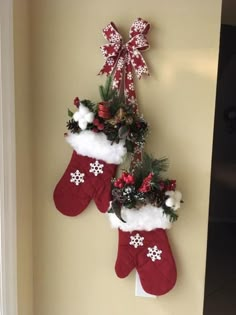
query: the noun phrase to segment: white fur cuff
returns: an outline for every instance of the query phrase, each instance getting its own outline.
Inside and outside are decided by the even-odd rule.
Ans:
[[[163,209],[161,208],[155,207],[151,205],[147,205],[142,207],[138,210],[136,209],[132,209],[122,208],[121,212],[121,216],[126,223],[122,222],[114,213],[108,213],[109,219],[113,228],[119,228],[123,231],[127,232],[131,232],[135,230],[141,231],[142,230],[149,231],[153,230],[157,228],[167,229],[171,228],[172,224],[169,220],[169,216],[163,213]]]
[[[78,154],[102,160],[108,163],[113,164],[120,164],[123,162],[124,158],[127,153],[127,149],[126,149],[124,140],[121,140],[118,144],[116,143],[111,144],[111,141],[108,140],[105,134],[101,132],[97,133],[89,130],[85,130],[77,134],[70,133],[66,136],[66,140]]]

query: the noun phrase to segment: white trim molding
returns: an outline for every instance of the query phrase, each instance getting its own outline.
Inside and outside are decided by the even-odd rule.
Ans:
[[[14,72],[13,49],[13,0],[0,0],[0,247],[0,315],[17,315],[17,257],[16,234],[16,168],[15,164],[16,160],[15,143],[15,116],[14,93]]]

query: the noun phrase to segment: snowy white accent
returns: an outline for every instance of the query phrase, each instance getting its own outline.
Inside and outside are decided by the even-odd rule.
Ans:
[[[120,48],[120,44],[116,44],[113,46],[116,52],[118,52]]]
[[[119,81],[115,79],[114,78],[112,85],[113,89],[117,89],[118,87]]]
[[[129,98],[128,99],[129,103],[131,104],[135,104],[136,103],[136,99],[133,95]]]
[[[138,47],[142,47],[147,45],[147,42],[144,37],[140,36],[138,36],[135,41],[135,43]]]
[[[142,230],[149,231],[153,230],[157,228],[167,229],[171,228],[172,224],[168,215],[164,214],[163,209],[161,208],[155,207],[149,204],[140,208],[139,210],[135,209],[121,208],[121,216],[125,222],[123,222],[113,213],[108,213],[109,219],[113,228],[119,228],[123,231],[127,232],[131,232],[135,230],[142,231]]]
[[[109,66],[111,66],[115,63],[114,62],[113,58],[107,58],[107,60],[106,61]]]
[[[85,174],[84,173],[80,173],[80,171],[78,170],[76,170],[75,173],[70,173],[71,177],[70,182],[74,183],[77,187],[80,183],[83,183],[84,182],[84,178]]]
[[[127,76],[128,80],[132,80],[133,79],[133,75],[132,72],[128,72]]]
[[[120,57],[117,63],[117,70],[121,70],[123,68],[124,64],[124,62],[125,62],[123,57]]]
[[[130,83],[129,85],[129,89],[132,91],[134,91],[134,83]]]
[[[91,168],[90,168],[89,172],[93,173],[96,177],[98,174],[102,174],[103,172],[103,170],[104,164],[99,163],[97,159],[95,162],[96,163],[90,163]]]
[[[141,20],[136,20],[133,24],[134,29],[137,33],[138,30],[140,33],[143,32],[146,26],[146,24]]]
[[[121,40],[120,36],[116,33],[114,33],[110,35],[110,40],[112,43],[119,42]]]
[[[140,236],[140,234],[138,233],[134,236],[130,236],[130,240],[131,240],[129,244],[134,246],[134,248],[136,248],[140,246],[143,246],[143,243],[144,237]]]
[[[123,161],[127,152],[125,145],[125,141],[123,139],[118,143],[111,144],[111,141],[108,140],[105,134],[101,132],[97,133],[89,130],[86,130],[76,134],[69,133],[66,137],[66,140],[78,154],[85,156],[91,157],[100,160],[102,160],[108,163],[117,164],[121,164]]]
[[[159,250],[157,246],[155,244],[155,246],[151,248],[152,247],[148,247],[148,251],[150,252],[147,253],[147,257],[150,257],[153,262],[156,260],[161,260],[161,258],[162,250]]]
[[[176,210],[180,208],[180,204],[182,199],[182,193],[178,191],[168,191],[164,194],[170,197],[165,201],[166,206],[170,207],[171,208],[176,211]]]
[[[87,124],[90,123],[92,123],[94,119],[94,113],[89,110],[86,106],[85,107],[81,101],[78,111],[75,112],[73,116],[73,119],[78,122],[79,127],[83,130],[85,130],[87,128]]]

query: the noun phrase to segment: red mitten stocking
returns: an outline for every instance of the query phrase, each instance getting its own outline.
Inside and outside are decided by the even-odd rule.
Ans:
[[[67,142],[71,145],[74,150],[69,164],[64,174],[58,183],[54,191],[54,202],[57,209],[65,215],[74,216],[80,214],[88,205],[92,198],[101,212],[106,212],[109,206],[109,202],[111,199],[111,178],[114,177],[116,171],[117,165],[121,163],[126,152],[126,149],[123,142],[111,145],[111,143],[103,133],[95,133],[92,131],[83,131],[78,134],[69,134],[66,138]]]
[[[177,275],[175,263],[168,240],[165,229],[171,226],[168,216],[163,215],[161,208],[154,207],[150,205],[146,205],[140,209],[127,209],[123,208],[121,212],[122,217],[126,222],[125,224],[117,218],[114,214],[108,214],[113,227],[119,228],[119,238],[118,253],[115,268],[116,273],[118,277],[123,278],[127,276],[131,272],[133,268],[136,268],[139,274],[141,283],[145,292],[155,295],[163,295],[172,289],[175,284]]]

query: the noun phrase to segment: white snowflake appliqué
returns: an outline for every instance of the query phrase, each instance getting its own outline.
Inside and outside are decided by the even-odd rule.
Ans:
[[[145,38],[142,37],[144,36],[138,36],[135,41],[135,43],[138,47],[142,47],[146,45],[147,43],[145,39]]]
[[[119,82],[118,80],[114,79],[112,84],[112,88],[115,89],[117,89],[118,88]]]
[[[136,248],[140,246],[143,246],[143,243],[144,237],[140,236],[140,234],[138,233],[134,236],[130,236],[130,240],[131,240],[129,244],[134,246],[134,248]]]
[[[76,170],[75,173],[70,173],[71,177],[70,182],[74,183],[77,187],[80,183],[84,183],[84,178],[85,174],[84,173],[80,173],[80,171],[78,170]]]
[[[147,255],[147,257],[150,257],[153,262],[156,260],[161,260],[161,258],[162,250],[159,250],[157,246],[155,244],[155,246],[151,248],[152,247],[148,247],[148,251],[149,251]]]
[[[113,46],[115,51],[118,52],[120,48],[120,44],[116,44]]]
[[[142,78],[141,77],[143,73],[148,74],[148,70],[146,66],[140,66],[142,65],[138,66],[138,69],[136,69],[136,73],[138,77],[138,78]]]
[[[133,78],[133,76],[131,72],[128,72],[127,75],[128,80],[132,80]]]
[[[120,57],[117,63],[117,69],[120,70],[123,68],[125,61],[123,57]]]
[[[134,29],[137,33],[137,31],[143,32],[143,31],[145,27],[145,23],[144,25],[143,21],[137,20],[136,22],[135,20],[133,27],[134,25]]]
[[[91,168],[90,168],[89,172],[93,173],[95,176],[99,176],[98,175],[103,173],[103,170],[104,164],[99,163],[97,159],[95,162],[96,163],[90,163]]]
[[[103,55],[106,59],[107,55],[107,52],[105,48],[103,47],[101,47],[102,56]]]
[[[133,52],[133,54],[136,58],[140,58],[140,53],[136,48]]]
[[[134,83],[130,83],[129,85],[129,89],[132,91],[134,91]]]
[[[134,96],[130,96],[132,97],[128,98],[129,103],[131,104],[135,104],[136,102],[136,98]]]
[[[118,42],[121,41],[121,37],[116,33],[114,33],[110,35],[110,38],[109,38],[112,43]]]
[[[113,58],[107,58],[107,63],[109,66],[113,66],[114,62]]]

